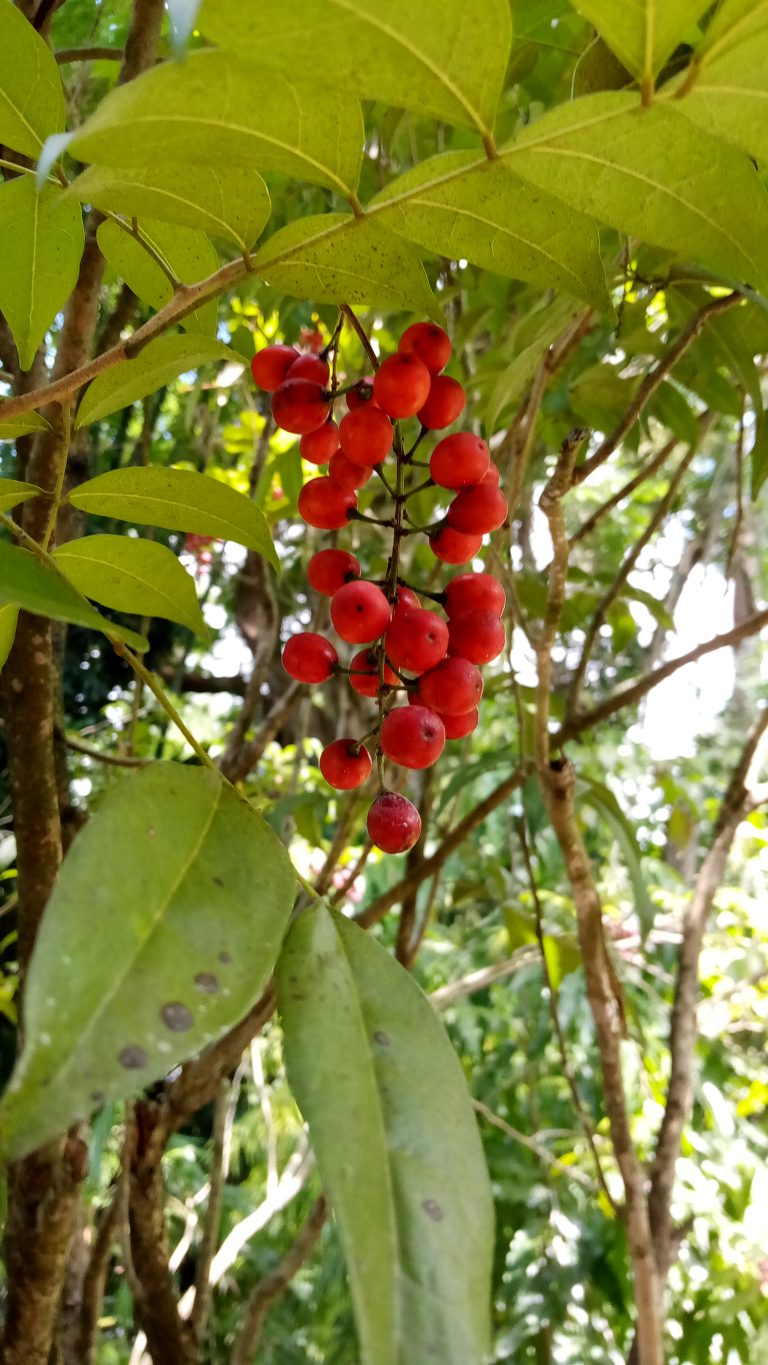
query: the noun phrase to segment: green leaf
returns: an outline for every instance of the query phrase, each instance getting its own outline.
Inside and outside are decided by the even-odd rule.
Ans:
[[[15,5],[3,2],[0,8],[0,143],[36,159],[47,136],[64,128],[65,119],[64,95],[57,65],[49,47]]]
[[[98,244],[107,262],[141,300],[157,310],[170,301],[175,292],[169,278],[140,242],[114,220],[107,220],[99,225],[97,232]],[[195,284],[215,272],[219,264],[218,255],[207,237],[201,232],[150,220],[143,220],[137,225],[143,237],[156,250],[178,280],[185,284]],[[213,297],[180,322],[185,329],[215,335],[217,326],[218,304]]]
[[[440,319],[441,314],[420,261],[401,238],[367,219],[362,222],[348,215],[331,213],[299,218],[276,233],[264,243],[254,258],[254,271],[272,285],[298,297],[320,302],[371,304],[426,313]]]
[[[0,441],[16,439],[20,436],[31,434],[38,431],[51,429],[49,423],[36,412],[29,412],[14,418],[10,418],[4,421],[2,417],[2,401],[0,401]]]
[[[143,636],[118,626],[102,617],[65,577],[60,576],[30,552],[0,541],[0,601],[12,604],[39,615],[101,631],[107,635],[124,641],[139,652],[147,649],[147,641]]]
[[[750,455],[751,461],[751,500],[756,501],[768,476],[768,415],[764,411],[757,420],[754,441]]]
[[[533,189],[499,161],[478,163],[476,153],[452,152],[430,158],[390,183],[368,206],[377,211],[378,221],[432,251],[453,259],[464,258],[492,272],[558,289],[585,300],[601,311],[612,312],[600,256],[597,224],[543,191]]]
[[[20,481],[3,477],[0,480],[0,511],[6,511],[43,493],[42,489],[25,481]]]
[[[526,342],[517,352],[511,362],[496,378],[491,391],[485,415],[485,424],[489,432],[493,432],[508,409],[516,403],[531,382],[538,366],[549,346],[568,323],[578,315],[578,306],[565,299],[556,299],[550,304],[525,319],[525,326],[519,325],[515,333],[515,341],[522,340]]]
[[[696,21],[708,6],[708,0],[622,0],[573,0],[574,7],[592,23],[628,71],[636,75],[652,76],[658,72],[678,44],[687,38]]]
[[[83,595],[112,609],[135,615],[168,619],[184,625],[206,640],[210,637],[198,602],[193,580],[173,553],[165,546],[137,537],[97,534],[64,544],[54,552],[55,559],[67,577]]]
[[[751,0],[736,0],[723,4],[708,30],[703,52],[697,54],[697,77],[691,90],[679,103],[680,110],[700,127],[736,143],[764,161],[768,156],[768,137],[766,67],[768,60],[768,2]]]
[[[9,655],[14,642],[18,618],[18,607],[11,604],[0,604],[0,669],[3,667]]]
[[[434,1360],[442,1365],[479,1365],[486,1359],[493,1222],[491,1195],[480,1142],[462,1071],[434,1013],[413,980],[375,940],[320,904],[294,922],[278,964],[277,979],[289,1082],[308,1123],[321,1177],[333,1204],[343,1244],[364,1365],[397,1365],[401,1362]]]
[[[583,97],[546,113],[502,150],[502,155],[519,175],[618,230],[674,251],[687,259],[741,279],[764,291],[768,290],[768,196],[752,164],[726,144],[704,135],[669,101],[643,108],[632,93],[614,92]]]
[[[69,503],[90,514],[177,531],[190,532],[236,542],[265,556],[277,568],[278,563],[265,518],[261,512],[248,497],[215,478],[191,471],[154,467],[132,466],[108,472],[81,485],[69,494]]]
[[[22,175],[0,186],[0,238],[4,243],[0,255],[0,309],[6,316],[18,349],[21,370],[30,370],[37,348],[51,323],[68,298],[76,282],[83,248],[83,229],[80,206],[64,197],[59,186],[45,185],[38,194],[32,175]]]
[[[681,440],[689,444],[696,444],[699,438],[699,426],[695,415],[684,397],[672,383],[665,382],[660,385],[647,409],[648,413],[653,416]]]
[[[75,426],[80,427],[92,423],[139,400],[181,374],[193,371],[206,362],[217,360],[231,361],[236,358],[231,350],[218,340],[203,337],[198,334],[184,335],[163,335],[145,346],[136,358],[114,366],[95,379],[88,387],[77,411]]]
[[[656,907],[648,894],[640,860],[640,851],[634,831],[614,795],[607,786],[595,780],[581,777],[578,783],[582,803],[591,805],[610,826],[622,852],[631,884],[642,935],[646,936],[652,927],[656,913]]]
[[[295,890],[295,876],[284,849],[260,816],[212,771],[180,765],[156,764],[112,787],[66,857],[38,935],[27,979],[24,1006],[24,1049],[0,1108],[0,1139],[5,1157],[16,1157],[51,1138],[101,1104],[137,1092],[216,1039],[247,1013],[269,979],[288,920]]]
[[[289,7],[280,0],[260,0],[257,10],[237,0],[204,0],[199,21],[202,31],[217,44],[274,66],[277,71],[290,70],[298,79],[314,79],[319,69],[328,83],[370,98],[453,123],[475,127],[483,134],[491,134],[510,50],[511,30],[509,6],[505,0],[423,0],[385,0],[326,0],[320,7],[315,0],[293,0]]]
[[[645,590],[630,584],[625,584],[619,596],[620,601],[635,601],[646,607],[658,624],[663,626],[667,631],[674,631],[675,627],[674,618],[664,603]]]
[[[320,85],[302,79],[293,84],[281,73],[251,65],[228,52],[207,51],[190,54],[182,63],[165,63],[109,93],[71,142],[69,151],[80,160],[108,166],[144,171],[154,162],[243,170],[262,169],[278,171],[332,188],[347,196],[354,194],[360,169],[364,135],[359,103],[331,83]]]
[[[130,217],[145,217],[201,230],[215,237],[233,241],[241,252],[250,249],[270,217],[270,200],[267,188],[260,176],[251,168],[201,166],[152,158],[145,168],[130,170],[99,166],[90,166],[72,184],[67,193],[100,209],[108,209]]]

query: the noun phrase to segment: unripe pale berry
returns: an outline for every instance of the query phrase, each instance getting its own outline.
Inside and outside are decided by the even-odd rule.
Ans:
[[[332,643],[323,636],[314,632],[305,632],[294,635],[287,641],[282,654],[283,666],[290,676],[301,683],[323,683],[331,677],[338,660],[337,652]]]
[[[303,355],[298,357],[289,370],[288,379],[303,378],[311,380],[325,387],[330,379],[330,370],[328,364],[317,356],[313,355]]]
[[[480,484],[476,486],[463,489],[452,502],[447,515],[447,522],[454,529],[464,534],[485,534],[497,529],[503,524],[508,512],[508,504],[500,490],[489,484]]]
[[[364,581],[349,582],[334,594],[331,603],[331,617],[335,630],[342,639],[350,643],[367,643],[377,639],[383,634],[389,623],[391,615],[390,605],[383,591],[374,584]]]
[[[381,462],[392,447],[393,429],[389,417],[377,407],[370,406],[357,408],[345,415],[339,426],[339,433],[341,448],[349,460],[362,466],[370,467]]]
[[[430,458],[430,475],[434,482],[444,488],[455,490],[480,483],[489,469],[490,455],[487,445],[482,439],[469,432],[458,432],[445,437],[436,445]]]
[[[357,497],[353,491],[344,489],[327,476],[321,476],[310,481],[300,490],[298,501],[298,513],[306,523],[319,529],[339,529],[348,523],[348,512],[357,508]]]
[[[348,459],[342,450],[338,450],[331,456],[328,468],[329,477],[342,488],[349,489],[357,489],[365,485],[373,474],[373,469],[359,465]]]
[[[354,739],[342,738],[333,742],[324,749],[320,757],[320,770],[326,781],[333,787],[339,790],[350,790],[361,786],[370,776],[372,765],[370,754],[364,746]]]
[[[369,648],[355,654],[350,663],[349,681],[351,686],[358,694],[369,697],[376,697],[379,689],[379,662],[376,650]],[[391,668],[385,663],[383,671],[384,684],[388,686],[395,686],[399,680]]]
[[[444,591],[445,610],[450,619],[467,611],[476,610],[489,611],[501,616],[506,604],[506,594],[500,582],[494,575],[487,573],[467,573],[456,576],[448,582]]]
[[[401,766],[412,769],[421,769],[431,766],[439,757],[445,745],[445,728],[439,715],[424,706],[409,705],[396,707],[385,715],[381,728],[380,741],[382,752],[393,761]]]
[[[429,369],[414,355],[404,355],[398,354],[390,357],[381,364],[374,379],[373,391],[375,399],[381,409],[391,417],[399,419],[412,417],[424,406],[430,393],[431,379]]]
[[[465,407],[466,395],[462,385],[456,380],[446,375],[437,375],[432,378],[429,395],[417,415],[423,427],[430,429],[441,429],[451,425],[459,416]]]
[[[361,578],[361,567],[356,557],[350,552],[334,548],[328,548],[316,552],[309,560],[307,575],[310,586],[323,595],[331,597],[346,583]]]
[[[385,639],[386,651],[394,666],[415,673],[420,674],[432,668],[445,656],[448,642],[448,629],[445,621],[434,612],[422,609],[408,609],[396,610],[387,631]]]
[[[453,528],[444,524],[437,530],[431,533],[429,539],[430,546],[436,557],[442,561],[453,565],[464,564],[473,558],[479,551],[482,545],[482,535],[471,536],[460,533]]]
[[[421,834],[421,819],[417,808],[405,797],[397,793],[385,792],[374,801],[368,812],[367,825],[368,834],[373,844],[383,852],[393,854],[405,852],[414,846]]]
[[[353,389],[348,392],[346,396],[346,404],[348,411],[352,411],[363,406],[373,403],[373,379],[367,376],[360,379]]]
[[[322,386],[314,381],[302,378],[289,378],[275,389],[272,396],[272,411],[275,422],[282,429],[295,434],[302,435],[315,430],[327,420],[330,414],[330,403],[324,398]]]
[[[450,339],[444,329],[432,322],[419,322],[408,327],[402,335],[398,345],[399,354],[415,354],[432,374],[439,373],[449,361],[452,349]]]
[[[479,669],[467,659],[456,656],[444,659],[419,679],[418,694],[423,704],[439,713],[441,717],[463,715],[476,708],[483,694],[483,681]]]
[[[302,435],[299,445],[300,455],[309,462],[319,466],[327,464],[339,447],[339,440],[338,429],[333,419],[329,419],[319,427]]]
[[[449,623],[449,640],[448,653],[453,656],[458,656],[482,666],[499,656],[504,646],[505,640],[504,624],[497,614],[486,611],[468,611],[451,619]]]
[[[276,345],[264,348],[253,357],[250,368],[255,383],[262,389],[271,393],[284,382],[291,367],[299,357],[295,348],[285,345]]]
[[[446,740],[454,740],[463,738],[474,731],[477,727],[479,720],[479,709],[475,708],[468,713],[454,716],[444,715],[443,719],[446,735]]]

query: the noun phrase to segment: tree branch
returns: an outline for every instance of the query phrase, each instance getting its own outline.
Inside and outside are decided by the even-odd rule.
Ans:
[[[325,1197],[320,1195],[290,1249],[273,1270],[259,1281],[253,1290],[249,1299],[244,1320],[231,1359],[231,1365],[251,1365],[260,1340],[265,1320],[270,1309],[277,1299],[286,1292],[292,1280],[312,1253],[316,1245],[328,1215],[328,1206]]]
[[[227,1079],[221,1079],[215,1101],[212,1151],[207,1206],[201,1242],[198,1251],[195,1275],[195,1301],[190,1317],[190,1325],[199,1350],[204,1340],[212,1301],[212,1286],[210,1282],[210,1270],[218,1243],[225,1182],[225,1150],[230,1087]]]

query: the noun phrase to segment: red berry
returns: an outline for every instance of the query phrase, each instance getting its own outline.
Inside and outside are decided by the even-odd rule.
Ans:
[[[446,654],[448,639],[448,629],[444,620],[434,612],[421,609],[397,610],[387,630],[385,640],[387,655],[395,666],[420,674],[434,667]]]
[[[303,378],[313,381],[324,387],[328,383],[330,376],[330,370],[328,364],[315,355],[302,355],[295,360],[289,371],[288,377],[292,379]]]
[[[482,546],[482,536],[470,536],[460,533],[449,526],[443,525],[438,530],[431,533],[429,538],[432,551],[443,562],[455,565],[466,563],[476,555]]]
[[[358,489],[368,482],[373,473],[373,469],[356,464],[347,458],[343,451],[339,450],[332,455],[329,463],[328,472],[330,478],[341,487],[347,489]]]
[[[498,615],[503,613],[507,597],[499,580],[489,573],[465,573],[452,578],[446,586],[444,593],[445,609],[449,618],[457,616],[464,612],[473,610],[488,611]]]
[[[305,346],[312,352],[316,354],[323,349],[324,343],[324,339],[323,335],[320,331],[308,328],[302,328],[300,334],[301,344]]]
[[[345,455],[354,463],[367,467],[380,463],[391,449],[393,438],[393,430],[389,417],[377,407],[368,406],[355,409],[343,417],[339,428],[340,444]]]
[[[367,749],[355,739],[342,738],[333,742],[324,749],[320,757],[320,770],[326,781],[333,787],[340,790],[350,790],[361,786],[370,775],[372,767],[371,757]]]
[[[421,609],[421,603],[415,592],[411,589],[403,585],[399,585],[395,591],[395,598],[393,611],[393,615],[402,610]]]
[[[328,548],[316,552],[309,561],[307,575],[310,586],[323,595],[331,597],[346,583],[361,577],[361,568],[358,559],[350,552],[334,548]]]
[[[291,637],[284,647],[282,655],[283,666],[290,676],[303,683],[321,683],[329,680],[338,661],[338,654],[332,643],[320,634],[313,632],[304,632]]]
[[[445,745],[445,730],[441,717],[422,705],[396,707],[385,716],[381,728],[380,742],[383,753],[395,763],[410,769],[421,769],[431,766],[439,757]]]
[[[329,419],[319,427],[302,435],[299,445],[301,456],[308,461],[316,465],[326,465],[339,447],[339,440],[338,429],[333,419]]]
[[[250,368],[255,383],[265,391],[272,392],[284,382],[291,367],[298,357],[298,353],[293,347],[285,345],[277,345],[264,348],[253,357]]]
[[[376,799],[369,810],[367,821],[368,834],[374,844],[384,852],[394,854],[408,851],[417,841],[421,832],[421,820],[417,808],[404,796],[391,792],[385,792]]]
[[[289,378],[274,390],[272,400],[272,411],[275,422],[281,428],[292,433],[301,435],[315,430],[326,421],[330,413],[330,404],[323,396],[322,385],[307,379],[299,378]]]
[[[474,487],[465,488],[454,498],[448,510],[447,521],[450,526],[464,534],[486,534],[498,529],[506,518],[508,511],[508,504],[500,490],[489,484],[480,484]]]
[[[497,466],[491,461],[486,473],[480,481],[484,485],[490,485],[498,488],[500,481],[500,474]]]
[[[505,641],[505,631],[503,622],[497,614],[487,611],[467,611],[449,621],[449,655],[462,657],[478,665],[486,664],[497,657],[502,651]]]
[[[476,730],[479,720],[479,709],[475,708],[467,713],[454,716],[444,715],[443,720],[447,740],[453,740],[462,738]]]
[[[435,447],[430,458],[430,476],[436,484],[447,489],[456,490],[480,483],[487,472],[490,464],[490,455],[487,445],[483,440],[469,432],[458,432],[443,438]]]
[[[418,694],[423,704],[437,711],[441,717],[463,715],[477,707],[483,693],[483,681],[479,669],[465,658],[455,656],[444,659],[419,679]]]
[[[348,411],[352,411],[361,407],[366,406],[373,402],[373,378],[364,376],[346,396],[346,403]]]
[[[408,327],[400,339],[398,350],[401,354],[415,354],[432,374],[439,373],[449,361],[452,349],[450,339],[447,333],[435,323],[419,322]]]
[[[348,512],[357,508],[357,497],[353,491],[341,488],[327,476],[314,478],[301,489],[298,500],[298,513],[306,523],[314,527],[327,530],[339,529],[348,523]]]
[[[350,663],[349,681],[351,686],[358,694],[369,697],[377,697],[379,686],[379,677],[378,656],[376,650],[370,648],[361,651],[354,655]],[[384,685],[393,686],[397,684],[397,677],[390,667],[385,662],[384,669]]]
[[[384,632],[391,618],[391,610],[387,598],[379,587],[367,581],[355,581],[347,584],[337,591],[331,600],[331,618],[335,629],[342,639],[351,643],[366,643],[378,639]]]
[[[428,397],[417,415],[423,427],[430,429],[441,429],[450,425],[456,420],[463,410],[466,402],[466,394],[461,384],[450,376],[438,375],[433,377]]]
[[[429,396],[431,383],[430,372],[417,356],[397,354],[386,359],[379,368],[374,379],[373,389],[375,400],[383,411],[393,418],[406,418],[414,416],[425,404]]]

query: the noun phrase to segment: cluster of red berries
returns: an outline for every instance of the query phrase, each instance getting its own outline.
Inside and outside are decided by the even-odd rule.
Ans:
[[[462,414],[466,397],[460,382],[442,373],[451,355],[450,338],[436,323],[414,323],[402,335],[396,353],[382,362],[374,375],[344,389],[347,411],[337,426],[332,414],[339,391],[324,353],[300,356],[292,346],[276,345],[258,352],[251,365],[255,383],[272,394],[272,412],[278,427],[301,436],[300,453],[310,463],[327,466],[327,473],[309,481],[301,490],[298,505],[303,520],[312,527],[337,531],[353,520],[392,530],[392,550],[383,582],[365,581],[358,557],[344,549],[328,548],[313,554],[307,570],[311,588],[330,598],[331,621],[342,641],[363,647],[344,669],[332,642],[314,631],[294,635],[283,648],[283,667],[302,683],[321,683],[341,671],[358,694],[378,700],[379,723],[365,741],[375,738],[381,791],[367,814],[370,839],[384,852],[401,853],[412,847],[422,831],[418,809],[401,794],[383,789],[383,758],[409,769],[425,769],[437,760],[447,740],[463,738],[476,728],[483,681],[478,667],[495,659],[504,647],[504,591],[497,579],[488,573],[463,572],[451,579],[441,593],[424,593],[445,610],[424,609],[418,596],[398,575],[401,538],[422,531],[439,561],[463,566],[479,552],[483,536],[502,525],[508,510],[487,444],[472,433],[460,432],[439,438],[427,463],[413,457],[427,433],[446,429]],[[372,758],[364,741],[341,737],[324,749],[319,766],[328,783],[341,791],[361,786],[372,773]],[[446,515],[428,528],[414,526],[407,510],[408,498],[429,485],[450,491],[452,497]],[[391,518],[374,518],[358,511],[357,492],[377,473],[395,504]],[[400,423],[415,418],[419,429],[407,451]],[[391,484],[381,465],[393,453],[394,478]],[[428,467],[429,478],[418,482],[419,466]],[[398,694],[406,693],[407,704],[398,704]]]

